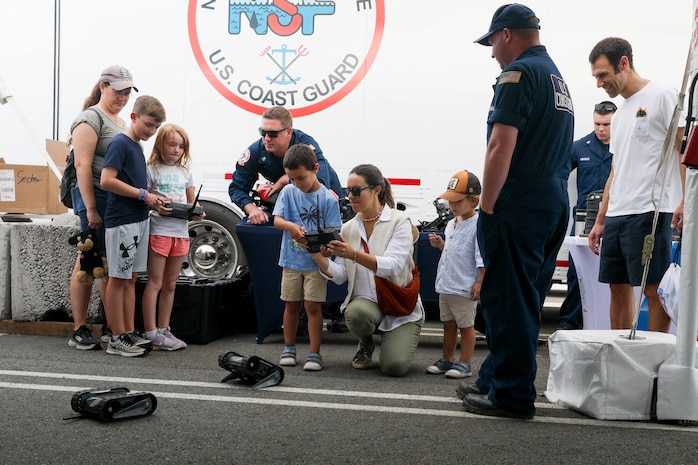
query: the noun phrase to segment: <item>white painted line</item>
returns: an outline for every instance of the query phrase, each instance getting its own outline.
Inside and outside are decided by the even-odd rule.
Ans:
[[[152,392],[155,397],[186,400],[282,406],[344,410],[363,412],[393,413],[447,417],[474,418],[485,420],[507,420],[506,418],[481,416],[462,411],[451,411],[445,410],[353,404],[303,401],[224,396],[165,392]],[[528,421],[536,423],[547,423],[614,428],[672,431],[698,433],[698,427],[690,427],[661,424],[620,421],[606,421],[589,419],[562,418],[537,416],[533,419]],[[0,388],[5,388],[65,392],[73,392],[88,389],[83,387],[46,385],[19,383],[10,383],[0,382]]]
[[[134,383],[150,385],[156,385],[224,389],[249,390],[250,386],[237,384],[198,382],[190,381],[141,378],[133,378],[70,374],[64,373],[52,373],[6,370],[0,370],[0,375],[60,379],[71,379],[85,381],[95,381],[119,384]],[[295,394],[306,394],[374,399],[421,401],[443,403],[456,403],[460,405],[462,401],[455,396],[436,396],[390,393],[381,393],[361,391],[335,390],[274,386],[263,389],[269,392],[281,392]],[[536,408],[561,410],[566,408],[555,404],[545,403],[535,403]]]
[[[7,370],[0,370],[0,375],[46,378],[82,380],[96,381],[114,383],[133,383],[146,384],[169,385],[189,387],[197,387],[218,388],[226,386],[226,384],[220,383],[199,382],[191,381],[142,378],[132,378],[105,376],[71,374],[67,373],[33,372],[29,371]]]

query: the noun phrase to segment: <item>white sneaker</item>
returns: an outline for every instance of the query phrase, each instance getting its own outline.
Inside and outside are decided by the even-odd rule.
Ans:
[[[134,345],[138,346],[144,349],[146,353],[151,352],[153,348],[153,342],[149,339],[144,337],[142,333],[138,330],[135,330],[128,333]]]
[[[321,371],[324,365],[320,354],[309,354],[306,362],[303,368],[306,371]]]
[[[445,372],[445,377],[455,379],[460,379],[472,376],[472,370],[470,364],[459,360],[452,365],[452,368]]]
[[[122,334],[114,340],[110,340],[107,345],[106,354],[119,355],[126,357],[133,357],[140,356],[145,354],[145,349],[134,344],[133,341],[128,333]]]
[[[284,348],[281,354],[279,364],[281,366],[296,366],[296,352],[295,348]]]

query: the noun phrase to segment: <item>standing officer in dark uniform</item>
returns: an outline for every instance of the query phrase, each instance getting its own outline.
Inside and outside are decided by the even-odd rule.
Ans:
[[[311,146],[314,150],[319,166],[317,176],[318,180],[340,198],[344,196],[339,178],[324,156],[316,141],[309,135],[299,130],[293,128],[292,114],[284,107],[277,106],[270,108],[264,112],[259,130],[261,138],[248,147],[239,159],[229,189],[229,194],[232,202],[238,205],[247,214],[249,223],[256,224],[264,224],[270,221],[270,216],[255,205],[248,194],[258,179],[259,174],[274,183],[271,189],[267,193],[268,197],[279,191],[289,182],[283,166],[283,157],[290,146],[301,143]]]
[[[488,143],[484,167],[478,235],[486,272],[481,289],[482,310],[487,325],[486,336],[490,352],[480,368],[476,383],[461,383],[457,390],[467,411],[476,414],[528,419],[534,416],[536,361],[541,309],[555,268],[556,256],[567,230],[569,207],[567,186],[573,137],[574,116],[570,93],[559,71],[539,41],[539,20],[527,6],[509,3],[496,9],[488,32],[475,42],[492,46],[492,55],[503,69],[497,80],[488,118]]]
[[[612,155],[609,150],[611,118],[617,107],[613,102],[605,101],[595,105],[593,115],[594,131],[586,136],[574,142],[571,159],[572,170],[577,169],[577,202],[571,218],[576,219],[577,210],[587,208],[586,198],[590,192],[604,189],[605,184],[611,171]],[[581,294],[573,261],[570,254],[567,278],[567,295],[560,309],[560,329],[568,330],[575,329],[582,329],[583,325]],[[575,225],[573,221],[571,235],[575,236]]]

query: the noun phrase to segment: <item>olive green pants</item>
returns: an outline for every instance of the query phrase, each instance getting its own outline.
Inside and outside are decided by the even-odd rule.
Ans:
[[[415,355],[423,322],[423,319],[418,321],[404,324],[387,332],[383,332],[381,337],[379,362],[382,371],[391,376],[403,376],[408,372]],[[377,304],[367,299],[357,298],[351,301],[344,310],[346,324],[350,332],[359,339],[362,345],[369,347],[373,345],[373,335],[384,316]]]

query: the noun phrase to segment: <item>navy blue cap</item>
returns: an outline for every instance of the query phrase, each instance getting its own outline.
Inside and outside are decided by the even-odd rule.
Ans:
[[[511,29],[520,29],[525,28],[540,29],[539,20],[531,9],[524,5],[515,3],[513,4],[506,4],[499,7],[494,14],[488,32],[473,42],[490,47],[489,39],[491,35],[506,28]]]

